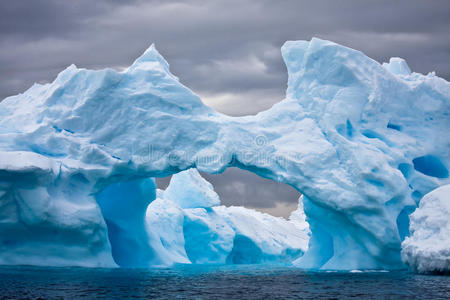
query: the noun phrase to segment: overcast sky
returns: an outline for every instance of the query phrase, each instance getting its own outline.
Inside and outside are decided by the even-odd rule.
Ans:
[[[23,91],[36,82],[42,83],[52,81],[59,71],[74,62],[78,67],[93,68],[111,67],[121,69],[131,64],[152,42],[170,64],[172,73],[202,98],[204,102],[222,112],[232,115],[254,114],[283,99],[287,77],[279,50],[285,40],[310,39],[314,36],[334,41],[362,51],[382,63],[394,55],[405,58],[413,71],[425,73],[435,71],[440,76],[450,80],[450,0],[417,1],[413,0],[289,1],[247,1],[243,0],[209,1],[155,1],[83,0],[72,1],[4,0],[0,2],[0,99]],[[286,204],[294,205],[298,194],[289,190],[281,194],[282,187],[237,170],[232,169],[223,175],[214,175],[212,180],[226,204],[243,202],[239,198],[255,196],[245,201],[266,209],[277,209]],[[242,184],[247,188],[235,188]]]

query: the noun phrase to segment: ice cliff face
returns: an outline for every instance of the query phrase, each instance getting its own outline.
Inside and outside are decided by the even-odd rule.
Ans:
[[[409,233],[409,214],[415,209],[423,195],[439,186],[450,183],[448,176],[450,137],[447,132],[450,127],[450,83],[436,76],[411,73],[405,62],[398,58],[382,65],[359,52],[327,41],[315,39],[308,41],[286,42],[281,51],[289,74],[286,98],[268,110],[255,116],[233,118],[218,113],[203,104],[200,99],[171,74],[167,63],[152,46],[124,72],[108,69],[97,71],[78,69],[73,65],[60,73],[52,84],[35,85],[23,94],[7,98],[0,103],[0,218],[0,232],[9,232],[11,228],[24,228],[11,243],[9,234],[0,235],[1,244],[15,253],[33,253],[32,247],[27,244],[27,235],[33,235],[37,243],[56,243],[50,229],[45,229],[34,235],[35,224],[50,223],[52,228],[63,228],[71,225],[55,220],[70,206],[80,214],[70,214],[74,232],[81,228],[96,228],[95,235],[80,231],[82,242],[75,242],[83,254],[78,256],[106,265],[111,261],[108,251],[108,240],[104,222],[113,222],[123,237],[138,241],[143,235],[143,215],[149,200],[145,196],[146,178],[169,175],[192,167],[204,172],[217,173],[232,165],[262,176],[289,184],[302,192],[304,208],[312,235],[308,251],[297,262],[299,267],[315,269],[355,269],[400,268],[404,266],[400,256],[401,242]],[[122,216],[115,220],[120,212],[111,207],[126,200],[133,199],[130,203],[139,203],[141,211],[132,211],[138,220]],[[60,250],[48,251],[56,259],[62,255]],[[23,223],[29,218],[26,212],[32,212],[34,223]],[[146,253],[147,245],[138,244],[139,253]],[[89,209],[92,218],[86,218],[83,210]],[[61,210],[56,209],[59,202],[64,203]],[[135,227],[130,228],[128,222],[135,222]]]
[[[100,209],[94,198],[89,193],[91,186],[82,173],[66,171],[70,166],[64,166],[50,158],[31,152],[1,152],[0,157],[0,264],[5,265],[81,266],[88,267],[111,267],[116,266],[113,259],[104,219]]]
[[[406,238],[402,245],[402,258],[411,268],[421,273],[441,273],[450,274],[450,222],[449,218],[450,214],[450,185],[445,185],[434,190],[424,196],[420,203],[419,207],[411,216],[411,225],[410,223],[411,236]]]

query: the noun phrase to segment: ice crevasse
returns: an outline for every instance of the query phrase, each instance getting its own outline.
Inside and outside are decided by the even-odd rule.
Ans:
[[[121,72],[110,69],[98,70],[79,69],[72,65],[58,75],[51,84],[36,84],[24,93],[4,99],[0,104],[0,263],[107,265],[113,264],[112,252],[127,264],[133,265],[160,260],[156,252],[149,251],[148,237],[146,212],[156,194],[154,183],[150,178],[171,175],[190,168],[209,173],[218,173],[232,166],[250,171],[260,176],[289,184],[302,193],[304,209],[311,231],[307,253],[294,262],[297,266],[308,269],[334,270],[403,268],[400,243],[409,235],[409,216],[428,192],[449,183],[450,111],[450,83],[432,74],[412,73],[404,60],[395,58],[382,65],[358,51],[325,40],[313,39],[309,41],[287,41],[281,50],[288,72],[286,98],[269,109],[254,116],[238,117],[225,116],[204,105],[199,98],[170,73],[168,64],[152,46],[127,69]],[[129,244],[141,250],[128,262]],[[125,249],[111,249],[111,233],[116,242]],[[193,212],[212,209],[192,206]],[[37,260],[45,252],[48,261]],[[192,218],[203,218],[198,212]]]

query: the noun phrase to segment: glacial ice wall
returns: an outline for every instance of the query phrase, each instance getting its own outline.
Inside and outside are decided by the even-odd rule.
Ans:
[[[318,39],[307,41],[291,41],[284,44],[281,51],[289,74],[286,98],[269,109],[254,116],[240,117],[225,116],[204,105],[199,98],[170,73],[168,64],[152,46],[125,71],[79,69],[72,65],[58,75],[54,82],[44,85],[36,84],[24,93],[7,98],[0,103],[0,198],[0,232],[21,226],[25,212],[39,212],[43,206],[46,212],[35,219],[37,223],[50,222],[54,228],[65,225],[48,217],[64,213],[50,209],[61,198],[67,206],[91,205],[92,218],[88,219],[80,212],[79,217],[73,214],[74,230],[96,223],[98,240],[92,241],[93,235],[83,236],[88,240],[76,244],[87,260],[109,262],[105,255],[109,246],[104,223],[95,198],[111,186],[124,182],[168,175],[193,167],[203,172],[216,173],[233,166],[248,170],[263,177],[290,184],[302,193],[305,211],[312,235],[307,253],[298,262],[299,267],[314,269],[391,269],[404,267],[400,257],[401,241],[408,235],[409,215],[416,207],[423,195],[439,186],[450,183],[448,176],[450,137],[447,132],[450,127],[450,83],[436,76],[411,73],[405,62],[397,58],[382,65],[358,51]],[[37,225],[27,226],[16,237],[16,245],[24,244]],[[33,237],[43,243],[52,241],[51,230],[42,230]],[[8,248],[9,239],[3,234],[0,241],[4,248]],[[17,212],[20,216],[10,218],[8,210]],[[61,253],[49,250],[56,258]]]

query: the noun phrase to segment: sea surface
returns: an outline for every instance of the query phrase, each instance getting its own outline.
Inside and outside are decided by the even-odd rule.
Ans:
[[[168,269],[118,269],[69,268],[17,267],[0,267],[0,299],[138,299],[142,298],[159,299],[309,299],[315,298],[328,299],[406,299],[450,299],[450,276],[417,275],[407,272],[322,273],[305,272],[291,267],[245,265],[236,266],[180,266]]]

